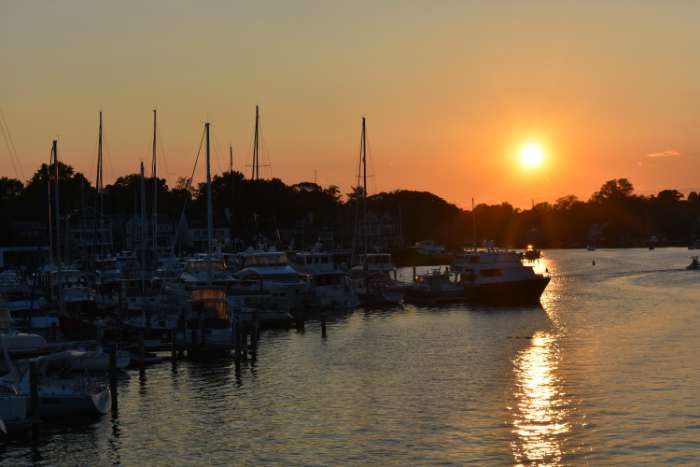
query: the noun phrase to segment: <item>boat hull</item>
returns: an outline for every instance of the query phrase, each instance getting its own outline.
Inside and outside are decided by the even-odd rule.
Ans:
[[[111,396],[109,388],[105,387],[104,389],[95,392],[71,395],[67,394],[40,394],[40,412],[42,418],[53,418],[67,416],[81,416],[86,417],[106,415],[111,408]]]
[[[526,305],[539,303],[542,294],[550,281],[550,277],[538,277],[536,278],[523,280],[473,285],[465,285],[464,290],[466,300],[473,302],[500,305]]]

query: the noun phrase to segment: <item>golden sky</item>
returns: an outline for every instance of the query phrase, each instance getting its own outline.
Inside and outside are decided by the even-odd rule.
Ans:
[[[228,144],[233,144],[236,169],[248,174],[255,104],[261,105],[265,168],[262,175],[279,177],[289,183],[316,179],[323,184],[337,184],[347,193],[356,173],[361,115],[367,115],[371,166],[370,192],[401,188],[431,191],[465,208],[473,196],[480,202],[509,201],[520,207],[572,193],[587,199],[606,179],[628,176],[640,192],[653,193],[665,188],[700,189],[697,172],[700,119],[700,1],[589,1],[276,1],[28,2],[4,0],[0,2],[0,107],[11,131],[26,179],[48,156],[51,140],[59,136],[61,159],[94,178],[97,138],[97,112],[105,111],[105,181],[110,184],[118,175],[137,171],[139,160],[150,166],[151,108],[157,107],[163,153],[158,169],[171,183],[190,172],[205,120],[211,120],[214,131],[213,167],[217,172],[228,167]],[[528,141],[537,141],[546,152],[541,168],[526,170],[518,163],[518,149]],[[0,141],[0,175],[15,176],[7,148]]]

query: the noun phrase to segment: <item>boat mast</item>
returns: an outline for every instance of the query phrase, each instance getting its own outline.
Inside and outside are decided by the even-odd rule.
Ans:
[[[361,144],[361,149],[363,172],[362,201],[362,213],[363,221],[362,225],[363,235],[363,247],[365,258],[364,262],[367,263],[368,243],[367,208],[367,176],[366,153],[366,121],[365,117],[362,117]]]
[[[57,140],[53,140],[52,145],[52,150],[55,169],[55,182],[54,186],[55,194],[54,198],[55,206],[56,230],[56,246],[57,268],[57,274],[56,276],[58,288],[59,310],[60,314],[64,313],[63,286],[62,279],[61,246],[60,223],[60,207],[59,174],[59,164]]]
[[[101,223],[103,212],[103,125],[102,110],[99,113],[98,149],[98,154],[96,180],[97,201],[95,209],[95,218],[93,236],[93,262],[94,260],[94,255],[97,254],[98,242],[98,224]]]
[[[141,269],[141,282],[142,302],[144,301],[145,287],[145,263],[146,241],[146,236],[145,232],[146,224],[146,215],[145,192],[144,165],[141,161],[140,168],[140,217],[139,221],[140,225]],[[143,308],[142,306],[142,311],[146,311]]]
[[[207,279],[208,285],[211,285],[212,277],[212,233],[213,223],[212,200],[211,180],[210,159],[210,122],[205,122],[206,144],[206,171],[207,193],[207,228],[208,270]]]
[[[476,251],[477,249],[476,226],[476,220],[475,205],[474,198],[472,198],[472,242],[473,250]]]
[[[51,181],[52,177],[51,172],[51,166],[53,159],[53,146],[52,146],[49,163],[46,169],[47,183],[48,212],[48,225],[49,247],[49,264],[54,264],[53,243],[53,219],[52,212],[53,208],[51,192]]]
[[[156,150],[157,132],[156,133],[157,125],[157,110],[153,108],[153,128],[152,151],[152,168],[153,190],[152,224],[153,230],[153,251],[154,257],[157,257],[157,229],[158,225],[157,214],[158,185],[157,170],[157,154]]]
[[[259,107],[260,106],[256,105],[254,138],[253,153],[252,175],[251,177],[254,181],[259,179]]]

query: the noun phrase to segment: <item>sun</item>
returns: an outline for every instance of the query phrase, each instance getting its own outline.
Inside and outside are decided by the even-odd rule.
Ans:
[[[537,143],[527,143],[521,147],[519,155],[520,155],[520,162],[522,166],[529,169],[533,169],[541,166],[544,160],[544,152],[541,145]]]

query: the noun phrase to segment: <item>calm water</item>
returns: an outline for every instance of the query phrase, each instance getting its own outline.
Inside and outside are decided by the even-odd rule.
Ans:
[[[47,427],[37,443],[17,439],[0,445],[0,465],[91,465],[364,464],[577,464],[700,463],[700,272],[682,270],[690,262],[687,249],[642,250],[548,251],[538,267],[554,275],[539,307],[523,309],[477,309],[462,305],[436,309],[412,307],[381,311],[356,311],[329,321],[327,339],[322,340],[318,323],[308,323],[305,331],[266,332],[262,336],[256,361],[237,368],[231,358],[198,363],[182,361],[175,368],[169,363],[147,369],[144,379],[135,371],[120,384],[118,413],[91,424]]]

